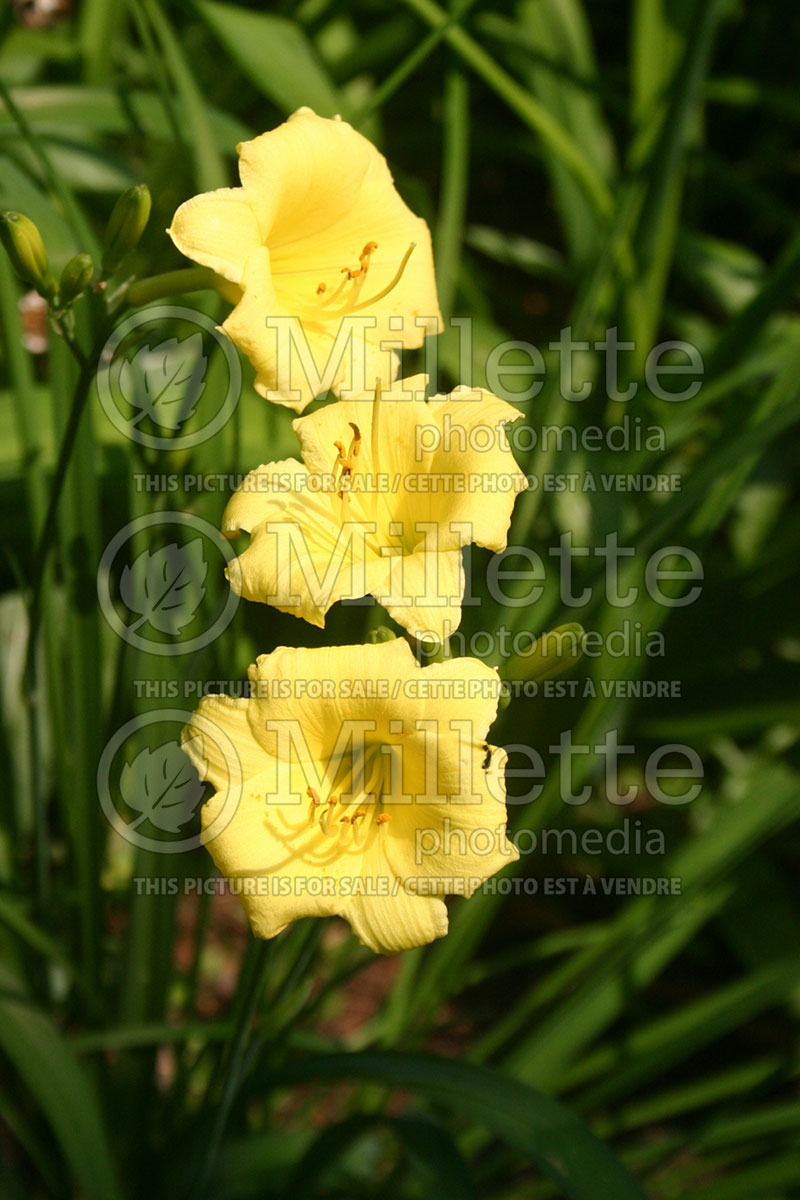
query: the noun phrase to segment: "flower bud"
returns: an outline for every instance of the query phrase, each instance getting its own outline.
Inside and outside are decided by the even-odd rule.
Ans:
[[[509,663],[503,673],[506,679],[542,681],[558,676],[576,664],[583,655],[584,628],[579,624],[572,622],[558,627],[541,635],[532,653],[527,655],[516,655]]]
[[[139,241],[149,218],[151,206],[151,197],[148,187],[144,184],[131,186],[119,197],[112,212],[105,234],[102,262],[102,274],[105,279],[116,270],[127,253],[134,249]]]
[[[90,283],[94,270],[94,266],[91,256],[85,252],[75,256],[67,263],[62,272],[59,285],[59,303],[63,308],[74,302],[83,292]]]
[[[35,224],[28,218],[18,212],[8,211],[0,214],[0,237],[14,269],[20,277],[49,299],[53,295],[55,284],[49,271],[46,251],[40,234]]]
[[[369,644],[377,644],[396,640],[397,635],[386,626],[382,625],[368,632],[366,636],[366,642]]]

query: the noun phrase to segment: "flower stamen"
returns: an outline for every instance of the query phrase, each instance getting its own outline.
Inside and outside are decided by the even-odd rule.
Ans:
[[[411,242],[402,259],[395,275],[386,287],[374,295],[349,309],[350,312],[355,312],[367,307],[370,307],[390,293],[397,285],[400,281],[404,273],[409,260],[416,246],[416,242]]]
[[[365,275],[369,268],[371,256],[378,247],[376,242],[370,240],[364,247],[359,257],[360,269]]]
[[[327,288],[324,283],[320,284],[317,289],[317,294],[320,298],[318,303],[318,311],[320,315],[327,317],[328,313],[322,313],[322,309],[335,301],[342,293],[348,281],[347,274],[345,276],[328,298],[322,299],[321,297],[325,295]],[[345,267],[343,274],[348,270]]]
[[[334,836],[337,831],[329,827],[329,823],[333,820],[333,810],[337,802],[337,798],[333,796],[329,798],[327,812],[323,813],[320,819],[320,827],[326,836]]]
[[[360,294],[370,266],[371,256],[377,248],[377,243],[370,241],[364,247],[359,257],[359,268],[345,267],[341,269],[342,279],[332,293],[327,294],[327,287],[322,281],[316,288],[317,305],[305,315],[312,319],[334,320],[370,307],[390,294],[401,280],[409,260],[416,246],[415,242],[411,243],[402,258],[395,274],[385,287],[367,299],[360,301]],[[353,284],[352,292],[337,309],[330,309],[334,302],[340,298],[349,283]]]
[[[333,443],[339,454],[334,465],[334,473],[337,469],[341,471],[338,482],[338,498],[343,501],[343,507],[346,508],[346,500],[344,482],[346,478],[351,479],[356,466],[355,461],[359,454],[362,442],[362,437],[359,427],[353,422],[349,422],[353,432],[353,437],[348,452],[346,452],[343,443],[337,440]]]
[[[309,811],[309,820],[312,824],[315,819],[315,810],[320,806],[321,802],[319,795],[313,787],[309,786],[308,785],[306,793],[310,800]]]
[[[382,383],[380,378],[376,378],[375,382],[374,395],[372,414],[372,445],[371,445],[373,465],[373,469],[376,475],[380,472],[380,402],[382,390]]]

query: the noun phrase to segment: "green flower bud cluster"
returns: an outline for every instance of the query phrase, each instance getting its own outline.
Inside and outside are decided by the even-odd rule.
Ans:
[[[86,252],[77,253],[65,266],[57,283],[51,271],[45,246],[38,228],[29,217],[14,211],[0,213],[0,239],[13,268],[22,280],[37,290],[48,302],[56,315],[68,309],[90,285],[96,272],[92,257]],[[143,184],[130,187],[119,197],[112,212],[104,237],[100,278],[104,281],[118,269],[127,254],[136,247],[147,223],[151,207],[151,197],[148,187]]]

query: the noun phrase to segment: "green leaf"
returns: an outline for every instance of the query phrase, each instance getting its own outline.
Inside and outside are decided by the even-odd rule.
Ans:
[[[166,64],[185,111],[187,141],[193,155],[197,185],[204,190],[212,190],[223,186],[228,182],[226,166],[211,134],[210,120],[203,91],[186,56],[181,40],[157,0],[141,0],[143,9],[159,43]]]
[[[64,1038],[47,1016],[33,1007],[21,993],[18,998],[11,993],[18,991],[18,982],[8,969],[0,963],[0,982],[5,992],[0,998],[0,1045],[35,1098],[59,1143],[80,1194],[88,1200],[121,1200],[122,1194],[97,1097],[88,1078]]]
[[[569,278],[569,268],[562,255],[556,250],[542,243],[520,235],[508,234],[501,230],[486,226],[472,225],[466,230],[465,241],[469,246],[497,262],[510,265],[535,277],[550,278],[565,280]]]
[[[628,1034],[620,1046],[604,1045],[581,1063],[579,1072],[582,1079],[603,1073],[604,1081],[581,1098],[588,1107],[608,1104],[657,1075],[673,1069],[680,1063],[758,1015],[786,1002],[800,981],[800,960],[793,954],[735,981]]]
[[[570,1110],[533,1089],[493,1070],[439,1057],[367,1052],[314,1057],[290,1065],[280,1073],[280,1083],[296,1083],[310,1080],[371,1079],[383,1085],[414,1090],[438,1104],[472,1120],[494,1133],[498,1138],[531,1160],[573,1200],[598,1200],[598,1181],[602,1181],[606,1195],[617,1200],[644,1200],[644,1194],[610,1150]]]
[[[501,67],[483,46],[457,25],[450,25],[448,13],[432,0],[403,0],[424,21],[435,29],[448,25],[443,36],[462,60],[541,138],[547,149],[575,175],[601,215],[608,216],[613,208],[613,196],[579,141],[566,131],[560,121],[522,85]]]
[[[688,1191],[681,1187],[681,1194],[685,1197],[696,1197],[700,1200],[772,1200],[777,1197],[783,1198],[796,1193],[795,1189],[800,1182],[800,1160],[795,1149],[790,1154],[753,1165],[738,1167],[726,1178],[711,1181],[706,1177],[698,1186]]]
[[[764,278],[764,265],[760,257],[742,245],[684,229],[679,233],[676,246],[676,269],[694,285],[702,295],[721,307],[726,314],[732,314],[742,310],[758,292]]]
[[[8,155],[0,154],[0,206],[4,209],[14,209],[29,217],[39,229],[46,246],[48,257],[55,269],[60,269],[78,248],[74,235],[65,219],[58,213],[37,184]]]
[[[13,98],[31,126],[43,136],[68,132],[85,140],[87,131],[134,135],[144,133],[147,137],[172,141],[174,134],[160,97],[153,92],[142,90],[126,91],[124,95],[108,89],[49,84],[38,86],[14,88]],[[237,118],[206,105],[211,134],[218,149],[233,156],[237,142],[252,136],[252,131]],[[0,107],[0,138],[17,137],[11,116]],[[182,121],[188,120],[186,105],[182,97],[175,97],[174,102],[178,118]]]
[[[326,1172],[363,1138],[385,1129],[396,1135],[421,1176],[426,1195],[441,1200],[475,1200],[477,1194],[467,1165],[446,1128],[427,1117],[416,1115],[391,1116],[358,1113],[325,1128],[316,1138],[296,1165],[286,1189],[286,1195],[294,1200],[318,1195],[318,1188]]]
[[[688,940],[686,936],[708,919],[727,898],[725,888],[711,886],[733,869],[740,859],[768,836],[778,833],[796,818],[800,783],[797,774],[777,764],[756,774],[739,804],[720,810],[702,835],[683,842],[663,864],[661,874],[682,880],[682,893],[661,918],[661,928],[656,927],[656,910],[648,898],[643,898],[623,910],[618,927],[632,940],[613,956],[609,945],[597,960],[596,952],[588,951],[588,968],[581,986],[527,1037],[513,1052],[513,1069],[520,1077],[554,1084],[563,1079],[564,1071],[587,1046],[618,1017],[630,999],[632,986],[637,990],[656,976]]]
[[[214,34],[219,38],[235,63],[257,88],[287,114],[303,106],[310,106],[318,115],[332,117],[343,111],[342,101],[324,67],[302,30],[295,22],[276,15],[248,10],[232,5],[203,0],[196,6]]]
[[[591,33],[584,11],[578,0],[523,0],[519,7],[519,36],[532,56],[525,69],[534,93],[561,122],[564,128],[578,141],[595,169],[608,185],[616,174],[616,155],[612,138],[597,97],[586,86],[584,80],[596,78],[596,66]],[[545,161],[553,183],[558,209],[574,261],[581,264],[596,254],[605,231],[577,181],[555,156],[549,155]],[[576,83],[569,76],[580,76],[581,83]]]
[[[695,134],[695,125],[703,96],[703,85],[709,69],[712,49],[727,0],[710,0],[692,4],[690,14],[685,0],[680,0],[675,6],[647,0],[640,8],[654,11],[664,9],[655,32],[648,39],[649,59],[665,53],[664,40],[668,48],[666,62],[676,53],[675,69],[665,76],[662,62],[657,78],[662,80],[668,102],[664,103],[660,88],[655,96],[645,91],[640,97],[639,132],[630,153],[632,169],[641,171],[645,181],[635,240],[640,276],[628,299],[630,309],[639,310],[644,306],[646,324],[639,331],[648,347],[656,333],[663,305],[663,293],[674,253],[681,209],[686,155]],[[663,39],[663,22],[674,23],[676,7],[688,26],[674,39]]]

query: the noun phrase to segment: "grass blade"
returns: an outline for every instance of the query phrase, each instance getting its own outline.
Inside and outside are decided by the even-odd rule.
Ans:
[[[600,1178],[615,1200],[644,1200],[644,1194],[607,1147],[590,1133],[586,1126],[567,1109],[529,1087],[489,1069],[437,1057],[364,1052],[357,1054],[321,1056],[299,1061],[281,1071],[282,1082],[330,1081],[350,1078],[369,1079],[386,1085],[412,1090],[491,1130],[499,1139],[535,1162],[572,1200],[597,1200],[597,1182]]]

